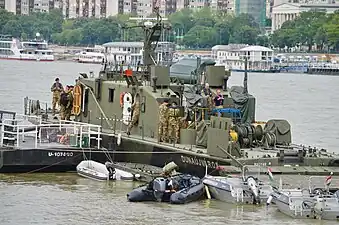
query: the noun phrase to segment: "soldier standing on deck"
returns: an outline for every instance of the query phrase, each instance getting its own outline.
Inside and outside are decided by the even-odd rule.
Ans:
[[[73,97],[71,89],[68,85],[65,89],[65,91],[61,94],[60,101],[61,110],[60,111],[60,119],[63,120],[70,120],[71,113],[73,105]]]
[[[159,141],[162,142],[167,142],[168,140],[168,104],[169,100],[167,99],[165,99],[163,103],[159,106],[159,131],[158,133],[159,137]]]
[[[53,92],[52,107],[53,113],[53,117],[55,114],[56,106],[59,105],[60,107],[60,102],[59,104],[61,92],[63,91],[63,87],[61,83],[59,82],[59,78],[57,78],[56,77],[55,82],[51,87],[51,92]]]
[[[178,143],[179,141],[180,122],[179,114],[179,110],[175,102],[173,102],[171,107],[169,109],[168,135],[172,142],[174,142]]]
[[[132,106],[131,107],[131,108],[133,115],[131,120],[128,126],[127,131],[127,135],[130,135],[130,132],[133,127],[133,126],[137,125],[139,119],[140,111],[140,106],[139,99],[136,99]]]

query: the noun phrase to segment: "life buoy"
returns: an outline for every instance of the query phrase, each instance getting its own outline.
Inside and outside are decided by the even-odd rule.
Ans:
[[[75,116],[79,116],[81,111],[82,101],[82,90],[80,85],[76,85],[74,88],[73,93],[74,98],[73,102],[73,106],[72,111]]]
[[[128,92],[124,94],[123,101],[123,107],[122,111],[123,115],[123,123],[128,126],[131,120],[131,116],[132,110],[131,111],[132,101],[132,95]]]
[[[122,92],[120,95],[120,106],[123,107],[124,105],[124,98],[125,92]]]

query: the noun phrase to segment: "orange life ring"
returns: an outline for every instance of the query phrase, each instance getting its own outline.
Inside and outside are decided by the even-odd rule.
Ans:
[[[122,92],[120,95],[120,106],[123,107],[124,103],[124,98],[125,92]]]
[[[76,85],[73,90],[73,95],[74,97],[73,102],[73,106],[72,111],[75,116],[76,116],[80,115],[81,111],[82,99],[82,90],[80,85]]]

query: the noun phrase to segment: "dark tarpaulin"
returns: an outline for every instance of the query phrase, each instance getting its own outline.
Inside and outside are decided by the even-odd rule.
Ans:
[[[185,85],[183,94],[186,100],[186,106],[187,108],[191,108],[195,106],[199,103],[202,105],[200,105],[201,107],[205,106],[204,102],[205,102],[203,97],[199,94],[196,94],[196,88],[195,86],[191,86]]]
[[[238,86],[234,86],[230,88],[230,95],[233,100],[236,109],[239,109],[241,112],[241,119],[242,123],[246,123],[248,124],[254,122],[255,108],[255,100],[253,96],[247,93],[244,93],[244,87]]]
[[[187,83],[192,83],[193,85],[196,81],[197,77],[196,78],[197,62],[197,58],[184,58],[173,64],[170,68],[170,77],[176,77],[181,80],[183,80]],[[199,70],[203,70],[206,66],[211,65],[215,65],[214,61],[210,59],[201,59],[201,63],[199,69]]]

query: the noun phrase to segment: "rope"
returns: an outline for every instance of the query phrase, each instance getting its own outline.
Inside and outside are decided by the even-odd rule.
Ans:
[[[104,118],[104,122],[105,120],[106,122],[111,129],[113,129],[113,127],[111,123],[110,123],[108,118],[102,109],[100,105],[96,99],[96,97],[91,88],[86,85],[82,82],[80,80],[80,82],[83,86],[88,87],[89,90],[96,104]],[[102,150],[107,158],[109,158],[107,159],[111,161],[109,162],[113,162],[113,160],[108,151],[104,149],[102,149]],[[85,156],[84,154],[85,158],[88,158]],[[98,140],[96,141],[101,141],[99,140]]]
[[[110,123],[108,118],[102,109],[96,98],[96,97],[91,88],[84,84],[85,83],[79,82],[86,87],[88,87],[89,90],[95,102],[103,116],[106,122],[112,130],[113,127],[111,123]]]

